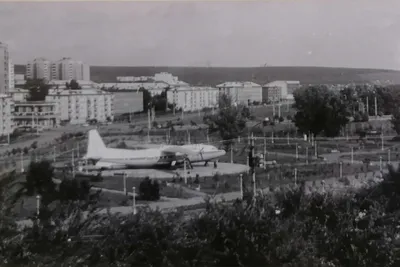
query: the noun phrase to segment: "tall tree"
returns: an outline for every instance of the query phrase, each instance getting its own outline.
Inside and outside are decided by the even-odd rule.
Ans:
[[[76,80],[72,79],[69,84],[69,88],[73,90],[77,90],[82,88],[81,87],[79,84]]]
[[[225,147],[229,147],[233,142],[243,131],[246,127],[246,122],[250,117],[250,113],[249,109],[245,106],[240,104],[238,105],[234,104],[231,98],[227,94],[222,94],[219,99],[219,111],[215,114],[206,114],[203,118],[204,123],[208,125],[210,133],[218,132],[220,136],[224,142]]]
[[[27,79],[26,83],[23,88],[30,90],[29,91],[28,101],[44,101],[46,96],[48,95],[48,92],[50,88],[50,85],[43,79]]]
[[[142,87],[138,90],[141,92],[143,92],[143,108],[146,113],[150,107],[151,109],[152,105],[152,97],[149,91]]]
[[[391,120],[392,126],[392,127],[396,132],[399,136],[400,134],[400,108],[398,108],[394,110],[392,116]]]
[[[314,136],[323,133],[327,136],[332,137],[337,136],[340,132],[341,128],[349,122],[348,118],[349,114],[345,103],[340,98],[339,93],[330,90],[325,86],[312,86],[310,87],[306,87],[295,91],[294,96],[295,102],[294,107],[297,111],[294,118],[295,125],[301,132],[306,133],[311,132]]]

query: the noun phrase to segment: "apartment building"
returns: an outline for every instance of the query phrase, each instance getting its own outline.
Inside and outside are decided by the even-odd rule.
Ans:
[[[248,103],[258,102],[262,102],[262,89],[261,85],[259,85],[253,82],[226,82],[216,86],[218,89],[220,94],[225,94],[231,97],[234,103],[248,105]]]
[[[77,80],[90,81],[90,67],[86,64],[81,61],[77,61],[67,57],[65,57],[58,61],[52,63],[51,68],[51,76],[53,80]]]
[[[13,119],[15,128],[24,129],[35,129],[42,130],[57,127],[60,125],[60,112],[59,107],[57,102],[39,101],[14,101]]]
[[[293,99],[293,93],[301,86],[299,81],[274,81],[263,85],[262,94],[263,101],[268,102],[289,101]]]
[[[11,59],[9,59],[8,76],[8,90],[10,90],[14,88],[15,88],[15,81],[14,68],[14,64],[13,64]]]
[[[50,61],[43,57],[40,57],[28,62],[26,66],[26,78],[29,79],[44,79],[47,81],[51,80],[52,76],[51,69],[51,61]]]
[[[217,103],[218,103],[219,91],[217,88],[209,87],[177,87],[167,91],[167,99],[169,103],[174,103],[177,109],[181,108],[185,111],[191,111],[200,110],[204,108],[216,107]]]
[[[11,134],[14,130],[12,117],[13,103],[11,96],[3,94],[1,94],[0,97],[0,136],[5,136]]]
[[[8,46],[4,43],[0,43],[0,96],[1,94],[5,94],[8,92],[9,84],[9,55]]]
[[[97,89],[75,90],[69,90],[51,89],[46,97],[46,101],[53,102],[57,102],[59,106],[61,120],[73,124],[83,124],[90,120],[96,120],[99,122],[104,122],[109,120],[113,120],[113,99],[114,97],[112,93],[102,91]]]

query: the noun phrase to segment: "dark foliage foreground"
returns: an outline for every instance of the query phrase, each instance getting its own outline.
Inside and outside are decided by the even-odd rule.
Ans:
[[[254,202],[250,200],[233,204],[209,204],[204,214],[189,218],[181,213],[162,214],[158,212],[142,212],[135,216],[121,217],[106,214],[101,216],[89,214],[84,220],[76,202],[64,203],[50,217],[53,223],[43,218],[31,229],[26,229],[19,233],[11,222],[6,209],[1,210],[1,230],[0,253],[1,261],[24,266],[31,264],[45,266],[296,266],[400,266],[400,256],[397,249],[400,231],[399,224],[400,183],[398,171],[390,169],[390,174],[383,183],[372,188],[338,198],[330,195],[304,195],[301,188],[277,194],[274,200],[267,197],[260,197]],[[70,217],[67,221],[59,220],[60,216]]]

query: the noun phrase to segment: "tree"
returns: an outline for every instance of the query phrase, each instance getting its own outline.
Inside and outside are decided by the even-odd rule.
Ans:
[[[141,200],[145,200],[150,201],[158,200],[160,198],[159,189],[159,184],[157,181],[153,181],[148,177],[147,177],[140,183],[139,188],[139,196]]]
[[[396,132],[399,136],[400,134],[400,108],[398,108],[394,110],[392,116],[391,121],[392,127]]]
[[[328,89],[326,86],[313,86],[305,88],[301,88],[294,92],[294,96],[295,102],[294,107],[297,111],[294,117],[294,121],[296,126],[301,132],[306,133],[310,132],[315,136],[322,133],[329,137],[333,137],[339,135],[341,128],[349,122],[349,113],[345,104],[340,98],[338,93]]]
[[[141,92],[143,92],[143,108],[146,113],[150,107],[151,109],[152,105],[152,97],[149,91],[142,87],[138,90]]]
[[[30,101],[44,101],[46,96],[48,95],[48,90],[49,92],[50,87],[44,79],[27,79],[24,88],[29,90],[29,95],[27,100]]]
[[[16,200],[24,196],[29,196],[40,195],[42,198],[42,204],[46,205],[52,202],[56,197],[56,186],[52,179],[53,179],[54,175],[54,170],[50,162],[46,160],[38,162],[31,161],[26,174],[24,182],[18,183],[20,187],[16,194]]]
[[[69,89],[76,90],[81,89],[81,87],[77,81],[73,79],[72,79],[69,84]]]
[[[203,118],[204,123],[208,125],[210,133],[214,133],[218,132],[221,138],[224,142],[225,147],[228,148],[233,142],[243,131],[246,127],[246,122],[250,117],[250,110],[245,106],[240,104],[238,105],[234,105],[231,98],[227,94],[222,94],[219,99],[219,109],[217,113],[213,115],[211,114],[206,114]]]

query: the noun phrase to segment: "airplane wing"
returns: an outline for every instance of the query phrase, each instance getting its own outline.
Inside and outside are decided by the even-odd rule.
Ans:
[[[160,149],[165,152],[176,153],[180,153],[190,155],[197,155],[198,153],[198,152],[178,146],[170,146]]]

